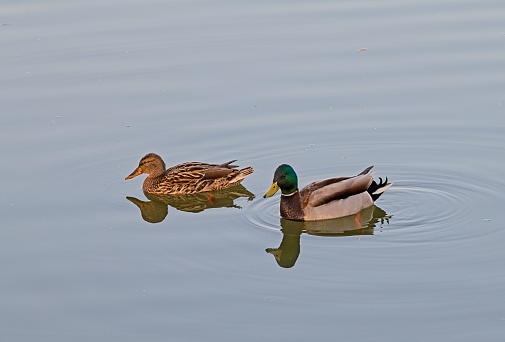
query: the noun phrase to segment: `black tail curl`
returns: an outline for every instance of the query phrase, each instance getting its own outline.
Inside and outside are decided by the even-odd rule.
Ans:
[[[378,193],[374,193],[378,190],[384,187],[389,185],[387,176],[384,181],[383,181],[381,177],[379,177],[379,183],[372,181],[372,183],[367,190],[367,191],[371,196],[374,202],[375,201],[382,195],[382,192]]]

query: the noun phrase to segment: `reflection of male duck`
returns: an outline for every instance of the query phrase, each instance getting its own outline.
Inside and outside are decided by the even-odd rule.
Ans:
[[[168,205],[181,211],[197,213],[207,209],[224,207],[233,208],[242,208],[235,204],[234,200],[241,197],[246,197],[250,201],[254,199],[254,195],[250,192],[242,185],[238,185],[233,187],[218,191],[192,194],[188,195],[158,195],[143,193],[150,201],[143,201],[133,197],[127,197],[127,199],[135,204],[139,207],[143,219],[148,222],[153,223],[158,223],[164,220],[168,213]]]
[[[373,235],[374,227],[379,223],[387,222],[389,218],[384,210],[374,205],[361,211],[357,214],[340,218],[318,221],[298,221],[288,220],[281,218],[281,224],[283,236],[280,246],[277,248],[267,248],[266,252],[272,254],[275,258],[279,266],[286,268],[293,267],[300,253],[300,237],[302,233],[321,236],[342,236],[365,235]]]

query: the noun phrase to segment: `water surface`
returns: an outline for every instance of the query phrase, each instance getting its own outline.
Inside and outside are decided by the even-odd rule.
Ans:
[[[7,341],[207,341],[310,340],[451,341],[498,341],[505,335],[505,274],[503,270],[505,229],[501,215],[505,188],[504,174],[505,5],[500,1],[402,1],[337,3],[329,1],[234,2],[176,1],[42,2],[30,1],[4,2],[1,13],[1,86],[0,149],[2,156],[0,253],[1,259],[0,337]],[[373,164],[376,176],[387,177],[395,183],[361,219],[299,226],[278,218],[278,197],[262,199],[280,162],[294,166],[301,184],[338,175],[353,175]],[[123,181],[147,152],[162,154],[168,166],[187,161],[224,162],[237,158],[239,166],[253,166],[256,172],[245,180],[240,194],[219,197],[213,203],[197,197],[189,204],[176,199],[159,201],[142,194],[140,177]]]

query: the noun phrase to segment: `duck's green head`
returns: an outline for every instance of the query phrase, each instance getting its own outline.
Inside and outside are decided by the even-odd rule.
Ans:
[[[270,188],[267,192],[263,197],[270,197],[276,193],[280,187],[282,194],[287,195],[292,194],[298,190],[298,181],[297,176],[294,170],[291,166],[286,164],[281,164],[276,170],[274,174],[273,182]]]

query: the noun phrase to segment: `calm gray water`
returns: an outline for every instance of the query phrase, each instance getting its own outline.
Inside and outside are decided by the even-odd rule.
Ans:
[[[0,340],[5,341],[310,341],[501,341],[505,335],[505,224],[502,216],[505,197],[505,3],[498,1],[249,1],[26,1],[4,1],[0,7],[0,77],[1,224],[0,235]],[[279,197],[262,198],[279,163],[290,163],[298,173],[301,184],[338,175],[353,175],[373,164],[376,176],[387,177],[395,183],[358,222],[341,220],[304,225],[278,219]],[[141,192],[142,177],[123,181],[145,153],[158,152],[170,166],[185,161],[223,162],[236,158],[241,166],[253,166],[256,172],[245,180],[240,193],[217,198],[211,203],[196,197],[188,202],[149,199]]]

